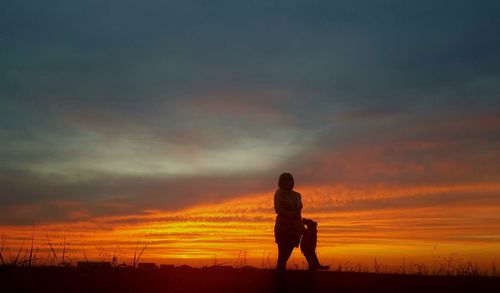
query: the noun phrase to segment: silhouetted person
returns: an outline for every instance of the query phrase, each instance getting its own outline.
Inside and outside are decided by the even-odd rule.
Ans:
[[[286,270],[286,264],[294,248],[299,246],[301,235],[304,229],[301,213],[302,208],[301,195],[293,190],[294,184],[294,179],[290,173],[284,173],[279,176],[278,187],[274,196],[274,208],[277,215],[274,229],[275,237],[275,241],[278,246],[278,251],[277,270],[282,272]]]
[[[321,265],[316,254],[317,236],[317,222],[310,219],[303,218],[303,222],[307,229],[304,230],[301,240],[300,244],[300,248],[306,259],[308,263],[308,267],[310,271],[323,270],[329,269],[329,266]]]

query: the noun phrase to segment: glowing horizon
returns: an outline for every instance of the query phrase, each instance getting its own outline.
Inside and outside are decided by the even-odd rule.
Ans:
[[[500,227],[500,207],[490,204],[499,202],[496,198],[477,199],[478,195],[500,191],[500,184],[443,186],[412,188],[386,188],[377,186],[355,189],[344,186],[324,187],[303,187],[304,217],[309,217],[319,221],[319,235],[318,254],[327,263],[357,263],[370,268],[375,258],[382,264],[395,265],[403,259],[409,263],[435,265],[436,257],[445,258],[455,252],[455,261],[471,261],[487,269],[497,259],[500,246],[497,233]],[[137,215],[106,217],[97,218],[91,221],[70,223],[51,223],[35,225],[35,245],[46,259],[37,263],[47,262],[50,254],[48,243],[49,238],[60,259],[63,247],[63,238],[66,243],[66,258],[74,262],[84,260],[84,253],[91,260],[110,260],[116,254],[119,263],[130,263],[137,246],[140,251],[144,245],[149,244],[141,259],[164,263],[207,265],[218,262],[236,266],[242,264],[244,252],[246,265],[273,267],[276,254],[273,233],[274,217],[271,191],[263,194],[244,195],[232,200],[169,212],[149,210]],[[11,258],[23,244],[24,249],[30,246],[32,226],[16,227],[0,226],[6,233],[7,244],[4,254]],[[449,206],[444,210],[438,199],[450,193],[467,192],[472,196],[462,203]],[[395,199],[410,199],[408,207],[402,209],[390,205],[381,209],[377,207],[376,201],[388,202]],[[293,264],[298,262],[303,268],[303,260],[298,249],[294,254]],[[429,202],[429,198],[436,198],[436,202]],[[477,226],[483,227],[479,232]],[[372,205],[362,204],[368,202]]]

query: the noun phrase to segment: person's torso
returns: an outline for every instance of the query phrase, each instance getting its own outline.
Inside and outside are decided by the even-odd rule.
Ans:
[[[282,207],[283,208],[288,210],[300,212],[302,208],[302,205],[300,197],[298,193],[294,191],[289,191],[285,192],[280,192],[278,196],[280,196],[280,203]]]
[[[295,234],[301,234],[303,227],[302,221],[300,213],[301,213],[302,205],[301,201],[300,194],[294,191],[278,191],[279,201],[280,207],[289,211],[297,212],[297,216],[291,216],[280,214],[277,215],[276,220],[275,229]]]

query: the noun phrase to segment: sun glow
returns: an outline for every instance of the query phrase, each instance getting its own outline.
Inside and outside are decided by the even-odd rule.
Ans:
[[[499,257],[500,245],[500,208],[498,204],[492,205],[492,201],[498,201],[498,197],[487,197],[482,195],[500,192],[500,184],[479,185],[387,188],[382,186],[374,186],[354,189],[346,186],[313,186],[300,188],[304,204],[303,216],[319,221],[318,254],[327,262],[343,260],[368,264],[375,258],[391,263],[405,259],[415,262],[434,262],[437,255],[443,256],[456,252],[462,259],[487,264]],[[130,263],[133,255],[147,244],[143,258],[161,263],[184,263],[200,265],[219,261],[236,265],[243,255],[248,264],[259,265],[272,265],[276,256],[273,232],[274,216],[271,191],[264,193],[243,195],[235,199],[219,203],[208,204],[171,212],[151,210],[135,215],[105,217],[71,223],[52,223],[36,224],[34,245],[38,250],[39,263],[50,262],[51,244],[60,260],[63,249],[67,258],[74,261],[86,258],[109,260],[115,257],[121,262]],[[20,247],[23,254],[30,245],[33,231],[31,226],[1,226],[7,240],[3,254],[7,259],[15,257]],[[452,196],[460,201],[443,208],[442,203]],[[301,263],[302,259],[296,250],[293,259]]]

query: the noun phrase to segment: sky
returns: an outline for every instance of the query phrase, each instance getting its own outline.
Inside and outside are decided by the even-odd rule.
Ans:
[[[75,260],[84,249],[91,257],[104,258],[119,247],[124,259],[130,256],[138,242],[149,243],[144,258],[171,260],[240,258],[242,250],[262,266],[275,256],[272,198],[280,172],[292,172],[304,202],[303,216],[319,220],[318,253],[328,259],[413,258],[415,262],[434,261],[455,252],[465,259],[484,263],[500,260],[500,53],[500,5],[494,1],[132,1],[25,1],[2,1],[0,11],[0,227],[10,254],[31,238],[34,223],[37,245],[46,250],[49,236],[59,249],[68,238]],[[297,263],[303,261],[295,251]]]

